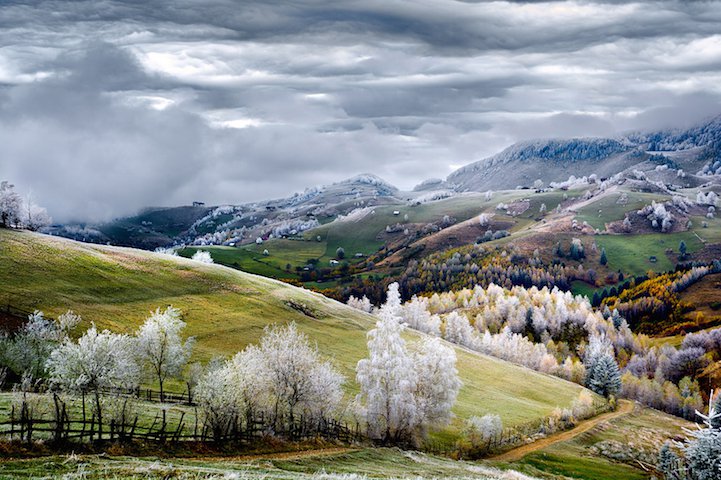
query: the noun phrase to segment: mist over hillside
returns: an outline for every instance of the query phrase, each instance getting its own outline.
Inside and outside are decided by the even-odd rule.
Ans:
[[[536,187],[563,183],[571,177],[581,178],[593,175],[601,179],[621,175],[633,176],[633,172],[648,172],[652,177],[659,176],[660,169],[670,169],[675,175],[664,180],[669,186],[688,187],[701,185],[712,176],[721,173],[721,117],[715,117],[690,128],[631,133],[615,138],[585,138],[537,140],[518,143],[493,156],[467,165],[455,171],[444,180],[432,178],[420,184],[410,192],[404,192],[374,174],[362,174],[328,185],[312,187],[288,197],[241,204],[230,203],[218,206],[209,206],[201,202],[193,206],[170,208],[148,208],[137,215],[100,224],[58,225],[47,231],[55,234],[79,240],[139,247],[147,249],[181,243],[220,244],[237,244],[254,242],[259,238],[294,236],[358,209],[377,206],[439,200],[459,193]]]

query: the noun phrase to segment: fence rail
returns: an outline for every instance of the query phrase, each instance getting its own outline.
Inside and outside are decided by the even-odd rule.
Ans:
[[[0,422],[0,438],[29,443],[42,439],[58,444],[70,442],[121,441],[132,441],[139,440],[163,443],[188,441],[214,443],[249,443],[271,435],[295,441],[322,439],[353,443],[362,439],[361,430],[358,424],[353,427],[334,419],[301,417],[293,419],[286,416],[270,417],[265,414],[233,416],[219,428],[217,423],[200,422],[197,413],[188,425],[185,412],[181,412],[179,419],[171,425],[168,420],[166,408],[160,408],[150,425],[140,423],[138,415],[126,415],[125,405],[121,416],[104,422],[93,412],[88,416],[86,407],[72,417],[66,404],[58,395],[52,394],[53,407],[49,418],[36,413],[25,398],[18,406],[11,406],[10,420]]]

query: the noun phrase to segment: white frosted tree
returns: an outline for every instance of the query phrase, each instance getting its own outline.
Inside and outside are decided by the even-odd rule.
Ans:
[[[207,264],[213,264],[214,262],[210,253],[206,251],[201,250],[197,250],[194,254],[191,258],[192,258],[192,260]]]
[[[444,338],[452,343],[469,347],[473,346],[474,334],[474,330],[466,316],[455,311],[453,311],[445,317]]]
[[[360,299],[351,295],[347,301],[347,305],[362,311],[369,313],[373,310],[373,306],[369,299],[365,295]]]
[[[127,335],[115,334],[105,330],[99,333],[93,324],[75,343],[68,338],[52,351],[47,362],[51,383],[62,390],[92,394],[94,398],[94,407],[98,424],[98,437],[102,438],[103,412],[101,398],[103,390],[114,388],[134,388],[138,384],[139,370],[133,354],[134,350],[134,340]]]
[[[415,354],[413,359],[416,372],[416,387],[415,391],[416,413],[423,435],[426,430],[446,426],[452,418],[451,410],[456,401],[461,385],[456,366],[456,355],[453,349],[443,344],[441,340],[437,338],[423,340],[419,353]]]
[[[317,348],[311,347],[306,336],[300,332],[294,323],[283,327],[274,326],[266,328],[260,346],[250,345],[222,365],[209,369],[197,386],[195,396],[201,409],[206,425],[219,441],[235,427],[245,428],[262,413],[268,422],[267,427],[276,429],[287,427],[289,432],[295,421],[302,415],[306,422],[314,422],[326,419],[337,411],[343,396],[342,387],[345,378],[329,363],[321,358]]]
[[[500,416],[496,414],[487,414],[481,417],[475,416],[470,417],[466,422],[466,426],[463,432],[465,438],[469,441],[471,448],[476,449],[487,447],[491,441],[501,435],[503,431],[503,426]]]
[[[399,284],[396,281],[388,286],[386,302],[381,307],[381,312],[385,312],[386,315],[394,317],[397,321],[401,322],[401,297],[399,291]]]
[[[28,195],[23,209],[22,222],[25,228],[32,231],[36,231],[51,224],[52,220],[46,209],[34,203],[32,196]]]
[[[46,377],[46,362],[52,350],[65,339],[69,331],[75,328],[80,321],[80,317],[69,311],[59,316],[56,321],[45,318],[43,312],[37,311],[28,316],[28,321],[11,337],[2,337],[0,344],[0,364],[9,368],[19,376],[27,375],[35,379]]]
[[[439,315],[433,315],[428,311],[427,304],[427,298],[414,296],[410,301],[403,305],[401,312],[402,320],[411,328],[436,336],[440,336],[440,329],[441,321]]]
[[[164,312],[158,309],[149,316],[137,332],[136,337],[137,352],[139,364],[148,369],[151,375],[158,381],[161,401],[164,401],[164,385],[167,378],[179,377],[192,353],[194,341],[192,337],[184,341],[181,336],[186,324],[181,318],[180,310],[168,306]]]
[[[260,344],[260,352],[263,358],[267,377],[269,395],[273,404],[273,415],[277,420],[282,415],[287,416],[290,425],[301,415],[308,417],[322,417],[338,406],[342,397],[342,386],[344,379],[328,362],[323,361],[316,347],[311,347],[307,336],[299,332],[295,323],[282,327],[274,326],[266,329]]]
[[[216,368],[210,368],[200,380],[196,388],[195,399],[203,416],[204,425],[211,433],[215,441],[222,441],[225,435],[229,434],[240,416],[243,409],[243,403],[238,394],[237,378],[230,365],[226,364]]]
[[[408,353],[401,335],[403,327],[389,309],[382,308],[375,328],[368,333],[368,343],[369,357],[358,362],[357,369],[357,379],[361,392],[358,400],[363,406],[369,437],[386,443],[406,443],[410,441],[418,421],[414,392],[417,386],[417,380],[412,358]]]
[[[20,195],[15,192],[14,186],[7,181],[2,181],[0,184],[0,227],[7,228],[18,225],[20,221],[22,202]]]

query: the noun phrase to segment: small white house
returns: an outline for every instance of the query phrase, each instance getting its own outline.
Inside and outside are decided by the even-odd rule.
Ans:
[[[331,264],[329,265],[335,266],[339,264],[339,261],[334,259],[331,259],[329,263]]]
[[[393,213],[394,216],[396,216],[400,215],[400,211],[396,210],[394,210]]]

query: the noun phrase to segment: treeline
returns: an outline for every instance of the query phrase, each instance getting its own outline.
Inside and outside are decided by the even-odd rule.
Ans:
[[[438,252],[420,260],[411,260],[401,273],[382,279],[365,279],[357,278],[349,284],[342,284],[338,288],[322,292],[334,298],[346,300],[351,296],[358,298],[367,297],[375,304],[381,304],[385,298],[385,292],[390,284],[396,282],[403,297],[407,299],[415,295],[457,291],[477,286],[486,287],[493,284],[509,289],[515,286],[558,288],[562,290],[570,290],[572,281],[581,280],[594,284],[598,278],[594,269],[584,269],[582,265],[576,266],[566,265],[562,260],[556,259],[550,263],[544,262],[539,255],[525,256],[511,249],[505,250],[499,247],[486,247],[477,244]]]

